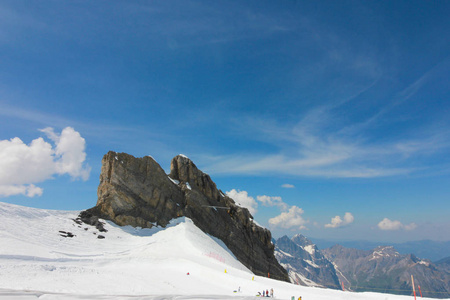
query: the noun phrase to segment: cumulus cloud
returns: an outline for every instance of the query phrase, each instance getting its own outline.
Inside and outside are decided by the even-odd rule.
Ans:
[[[0,197],[6,197],[14,195],[20,195],[18,194],[24,195],[28,197],[41,196],[43,192],[43,189],[35,186],[36,185],[31,184],[29,185],[0,185]]]
[[[277,206],[282,210],[287,210],[288,206],[287,204],[283,202],[281,197],[277,196],[271,196],[263,195],[261,196],[257,196],[257,200],[261,202],[264,206]]]
[[[331,219],[331,223],[324,226],[327,228],[336,228],[345,226],[353,222],[354,221],[354,217],[350,212],[346,212],[343,218],[343,219],[339,216],[335,216],[335,217]]]
[[[382,230],[398,230],[402,229],[407,230],[412,230],[416,228],[418,226],[414,223],[411,223],[407,225],[403,225],[400,221],[396,220],[393,221],[387,218],[384,218],[383,220],[378,223],[378,228]]]
[[[239,206],[247,208],[252,215],[256,213],[257,211],[258,204],[253,197],[249,196],[247,192],[234,189],[230,191],[226,192],[226,195],[234,200]]]
[[[288,183],[284,184],[280,187],[285,188],[295,188],[295,186],[291,184],[286,184]]]
[[[77,131],[70,127],[67,127],[62,130],[61,134],[55,133],[52,128],[46,128],[41,130],[53,143],[53,145],[45,140],[41,137],[33,140],[29,145],[25,144],[20,138],[16,137],[9,140],[0,140],[0,197],[5,197],[22,194],[29,197],[40,196],[43,192],[42,188],[37,187],[34,184],[53,178],[54,175],[61,175],[68,174],[74,179],[88,180],[91,167],[84,163],[86,158],[85,147],[85,141]]]
[[[274,226],[283,228],[288,229],[301,229],[299,230],[306,229],[306,228],[305,224],[309,222],[302,217],[303,212],[304,213],[303,209],[300,208],[296,206],[291,206],[287,212],[283,212],[279,215],[276,217],[269,219],[269,224],[273,225]]]

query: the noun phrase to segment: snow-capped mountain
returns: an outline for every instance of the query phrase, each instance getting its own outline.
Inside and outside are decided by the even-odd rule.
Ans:
[[[29,208],[0,202],[0,299],[16,300],[41,299],[51,300],[98,299],[130,300],[141,299],[151,300],[160,299],[254,299],[259,291],[274,289],[274,299],[287,299],[295,298],[323,300],[327,299],[342,300],[346,299],[363,300],[381,299],[396,300],[411,299],[401,296],[346,292],[334,290],[300,286],[255,275],[236,259],[222,242],[204,233],[188,218],[175,219],[165,228],[155,226],[151,229],[134,228],[130,226],[120,227],[109,221],[100,220],[106,232],[77,221],[79,211],[58,211]]]
[[[420,291],[425,296],[441,298],[450,296],[450,278],[449,274],[440,270],[429,260],[425,260],[418,258],[413,254],[403,255],[396,251],[394,247],[390,246],[381,246],[369,251],[347,248],[337,245],[330,248],[324,249],[323,252],[328,259],[332,261],[337,271],[337,275],[347,288],[356,291],[369,291],[367,290],[410,295],[412,290],[411,279],[413,274],[416,285],[420,285]]]
[[[299,233],[290,240],[286,235],[276,241],[275,255],[280,263],[288,272],[292,283],[308,286],[324,287],[338,289],[341,287],[333,265],[309,239]]]
[[[414,253],[418,257],[431,260],[436,262],[450,255],[450,241],[437,241],[429,240],[411,241],[399,243],[393,243],[377,242],[361,240],[347,241],[340,241],[320,239],[314,238],[313,241],[320,249],[326,249],[338,244],[346,248],[352,248],[362,250],[371,250],[381,245],[387,244],[392,246],[401,254],[407,254]]]

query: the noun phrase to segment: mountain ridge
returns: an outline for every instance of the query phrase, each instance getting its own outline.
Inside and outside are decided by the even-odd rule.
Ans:
[[[194,224],[206,233],[222,240],[238,259],[242,263],[257,275],[265,276],[280,280],[289,281],[287,273],[275,258],[271,235],[270,231],[256,224],[248,209],[239,206],[229,197],[219,190],[208,174],[201,172],[190,159],[183,155],[178,155],[172,159],[170,174],[166,174],[159,164],[150,156],[138,158],[128,154],[110,151],[103,157],[98,192],[98,200],[96,206],[87,210],[88,214],[112,221],[121,226],[129,225],[150,228],[156,225],[164,227],[173,219],[184,216],[188,217],[193,220]]]
[[[450,252],[450,241],[437,241],[429,240],[409,241],[401,243],[383,242],[375,242],[362,240],[346,241],[339,241],[314,238],[309,238],[321,249],[329,248],[337,244],[341,245],[347,248],[351,248],[363,250],[371,250],[381,245],[392,246],[401,254],[408,254],[413,253],[419,257],[428,259],[434,262],[436,262],[448,256]]]
[[[417,284],[421,286],[422,292],[432,297],[441,298],[450,296],[450,273],[445,272],[429,260],[419,258],[413,254],[401,254],[392,246],[379,246],[371,250],[362,250],[344,247],[340,245],[321,250],[327,258],[334,263],[339,278],[342,282],[346,282],[347,288],[356,291],[380,291],[384,290],[390,293],[401,294],[410,294],[412,290],[411,275],[413,275]]]
[[[300,285],[331,288],[334,289],[340,289],[340,283],[333,265],[330,261],[326,259],[319,249],[307,238],[301,234],[297,234],[291,239],[286,236],[284,236],[276,240],[275,255],[280,263],[288,272],[291,282]]]

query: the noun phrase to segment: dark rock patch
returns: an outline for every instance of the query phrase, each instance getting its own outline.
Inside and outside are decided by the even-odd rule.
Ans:
[[[63,231],[59,231],[60,235],[60,236],[64,237],[68,238],[67,237],[71,238],[77,235],[72,234],[74,233]]]
[[[95,226],[98,231],[102,232],[107,232],[107,231],[104,227],[105,223],[100,221],[98,216],[93,215],[91,212],[87,211],[81,211],[79,215],[74,221],[78,224],[82,224],[84,223],[93,226]],[[87,228],[84,229],[87,230]]]

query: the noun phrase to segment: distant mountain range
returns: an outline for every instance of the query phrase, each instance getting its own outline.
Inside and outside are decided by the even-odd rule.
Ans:
[[[338,245],[322,250],[326,258],[333,262],[340,280],[345,286],[354,291],[368,291],[385,292],[393,294],[404,294],[408,295],[412,293],[411,275],[414,275],[416,290],[420,284],[422,296],[442,298],[445,297],[450,297],[450,274],[445,269],[445,262],[442,267],[432,263],[430,260],[424,260],[417,257],[413,254],[403,255],[396,251],[395,247],[389,246],[380,246],[372,250],[362,250],[347,248]]]
[[[393,246],[378,246],[370,250],[363,250],[334,245],[333,247],[321,250],[311,241],[302,235],[297,235],[290,239],[285,236],[275,241],[275,256],[283,267],[287,270],[292,283],[309,286],[324,287],[338,289],[342,288],[353,291],[369,291],[408,295],[412,294],[411,274],[415,277],[416,289],[420,285],[423,296],[439,298],[450,297],[450,256],[434,263],[426,259],[421,259],[412,254],[400,254]]]
[[[450,256],[450,241],[434,241],[430,240],[412,241],[401,243],[374,242],[366,241],[334,241],[322,239],[310,238],[320,249],[324,249],[329,248],[337,244],[347,248],[352,248],[362,250],[371,250],[381,245],[392,246],[401,254],[410,254],[412,253],[419,257],[430,260],[434,262]]]
[[[311,241],[302,235],[299,234],[290,239],[286,236],[284,236],[275,241],[275,256],[283,267],[287,270],[292,283],[308,286],[323,287],[337,289],[340,287],[339,278],[337,277],[335,269],[333,265]]]

